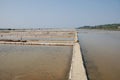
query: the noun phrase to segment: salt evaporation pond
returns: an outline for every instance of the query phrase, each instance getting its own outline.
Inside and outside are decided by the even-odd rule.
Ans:
[[[70,67],[71,60],[72,54],[72,46],[48,46],[30,45],[14,45],[4,44],[0,44],[0,80],[68,80],[68,74]]]

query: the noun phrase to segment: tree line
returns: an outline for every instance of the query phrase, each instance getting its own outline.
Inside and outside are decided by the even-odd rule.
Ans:
[[[76,29],[98,29],[111,30],[120,30],[120,24],[103,24],[105,25],[101,25],[89,26],[85,26],[79,27]]]

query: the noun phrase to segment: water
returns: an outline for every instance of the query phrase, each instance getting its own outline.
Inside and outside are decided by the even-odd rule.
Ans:
[[[90,30],[92,31],[88,30],[80,30],[79,33],[79,38],[82,49],[83,55],[84,57],[87,70],[89,79],[92,80],[120,80],[120,31],[108,31]]]
[[[68,80],[68,73],[70,68],[70,64],[72,55],[72,46],[49,46],[29,45],[14,45],[4,44],[0,44],[0,80]]]

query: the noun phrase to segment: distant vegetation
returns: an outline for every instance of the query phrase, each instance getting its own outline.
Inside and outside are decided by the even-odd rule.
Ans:
[[[6,28],[0,28],[0,30],[14,30],[16,29]]]
[[[102,25],[90,26],[85,26],[79,27],[76,29],[96,29],[109,30],[120,30],[120,24],[104,24],[106,25]]]

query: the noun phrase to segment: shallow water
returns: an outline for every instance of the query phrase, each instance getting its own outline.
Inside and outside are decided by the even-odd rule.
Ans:
[[[120,31],[108,31],[90,30],[92,31],[88,30],[80,30],[79,33],[79,38],[82,49],[82,52],[85,60],[85,64],[87,69],[89,79],[92,80],[120,80]]]
[[[71,60],[72,54],[72,46],[49,46],[29,45],[16,45],[0,44],[0,80],[68,80],[68,74]]]

